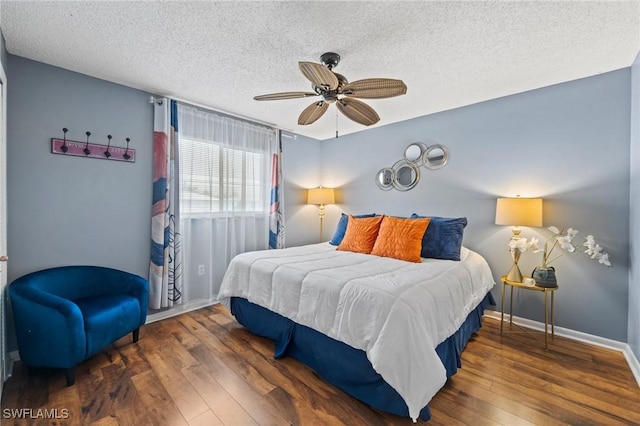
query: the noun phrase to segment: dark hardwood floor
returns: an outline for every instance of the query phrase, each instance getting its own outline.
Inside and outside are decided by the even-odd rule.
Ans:
[[[273,342],[254,336],[238,325],[225,308],[214,306],[143,326],[139,343],[133,345],[129,335],[76,368],[76,385],[67,388],[63,371],[41,370],[30,375],[19,362],[14,369],[14,375],[6,382],[1,405],[1,424],[174,425],[309,425],[332,424],[361,425],[412,425],[411,420],[383,413],[370,408],[324,382],[305,366],[291,358],[273,360]],[[499,334],[499,321],[485,317],[483,328],[472,338],[462,356],[462,368],[431,401],[432,419],[428,425],[619,425],[640,424],[640,390],[621,353],[556,337],[545,352],[539,332]],[[59,419],[11,420],[12,410],[31,409],[31,417],[50,415]]]

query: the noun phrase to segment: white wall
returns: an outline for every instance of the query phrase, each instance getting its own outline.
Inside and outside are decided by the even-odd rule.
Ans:
[[[630,144],[630,170],[631,174],[630,183],[630,256],[631,262],[629,278],[629,304],[628,327],[628,342],[637,359],[640,359],[640,245],[640,126],[640,53],[631,68],[631,97]]]
[[[590,233],[609,251],[614,267],[608,269],[582,255],[566,256],[555,263],[560,287],[556,297],[556,325],[620,341],[627,341],[629,244],[629,160],[630,72],[629,68],[502,98],[340,137],[322,141],[322,161],[323,185],[341,188],[342,202],[327,209],[327,227],[333,229],[341,210],[354,213],[373,212],[405,216],[414,212],[430,215],[469,217],[463,244],[485,256],[493,270],[496,282],[509,270],[510,260],[506,245],[511,234],[509,227],[494,225],[496,197],[523,195],[544,198],[545,225],[577,228],[581,239]],[[423,168],[421,181],[413,190],[406,192],[378,190],[373,177],[379,169],[390,166],[401,157],[407,144],[428,139],[444,144],[450,151],[449,163],[442,170],[430,171]],[[523,291],[516,299],[516,315],[539,321],[543,320],[542,297]],[[527,275],[540,261],[540,255],[527,253],[522,257],[521,268]],[[523,236],[546,238],[545,228],[523,228]],[[304,231],[289,224],[289,234]],[[497,287],[493,292],[499,301],[500,292]]]

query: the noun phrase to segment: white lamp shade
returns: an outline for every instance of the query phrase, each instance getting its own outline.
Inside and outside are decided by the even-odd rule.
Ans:
[[[308,195],[307,204],[314,204],[318,205],[331,204],[335,203],[335,197],[333,188],[312,188],[308,190]]]
[[[500,225],[542,227],[542,198],[517,198],[497,198],[495,224]]]

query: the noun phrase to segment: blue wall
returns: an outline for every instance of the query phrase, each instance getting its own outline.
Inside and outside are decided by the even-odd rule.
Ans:
[[[405,216],[414,213],[454,217],[467,216],[469,221],[463,244],[485,256],[492,268],[496,282],[509,270],[510,256],[506,246],[511,234],[510,227],[494,225],[496,197],[519,195],[544,198],[544,226],[573,227],[580,231],[579,240],[591,233],[609,251],[614,267],[607,269],[583,254],[564,256],[555,263],[560,287],[556,297],[556,325],[620,341],[627,340],[629,247],[629,190],[630,68],[523,93],[322,141],[322,185],[341,188],[342,202],[327,209],[327,227],[334,227],[341,210],[356,213],[373,212]],[[421,182],[412,191],[380,191],[373,180],[376,172],[402,158],[405,146],[428,138],[443,144],[450,150],[449,162],[443,169],[432,171],[422,168]],[[536,293],[520,292],[515,301],[515,315],[543,322],[542,298]],[[541,254],[525,253],[521,260],[521,269],[527,275],[541,262]],[[523,236],[544,239],[548,235],[543,228],[523,228]],[[500,291],[498,286],[493,292],[499,301]]]
[[[148,272],[151,200],[152,128],[152,106],[147,93],[19,57],[8,55],[8,120],[7,151],[8,211],[9,281],[34,270],[50,267],[75,264],[87,264],[108,266],[147,276]],[[69,128],[67,139],[86,141],[85,131],[91,131],[90,142],[107,144],[107,133],[113,136],[112,146],[124,146],[126,136],[131,138],[131,148],[136,148],[136,163],[129,163],[50,154],[50,138],[62,138],[62,127]]]
[[[290,247],[319,242],[319,229],[318,206],[306,204],[308,188],[318,187],[322,184],[321,163],[321,156],[322,142],[317,140],[298,135],[293,135],[283,132],[282,143],[282,161],[283,189],[285,224],[285,246]],[[333,229],[325,231],[326,240],[330,238],[329,234]]]

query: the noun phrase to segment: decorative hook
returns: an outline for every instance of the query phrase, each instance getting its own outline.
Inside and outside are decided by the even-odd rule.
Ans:
[[[67,139],[69,128],[62,128],[64,135],[62,139],[55,137],[51,137],[51,154],[63,154],[67,156],[76,156],[88,158],[94,158],[113,161],[123,161],[133,163],[136,161],[136,151],[135,147],[131,147],[131,138],[126,137],[126,150],[121,146],[117,146],[117,142],[111,134],[106,135],[108,140],[107,144],[91,142],[92,131],[85,131],[86,141],[82,142],[78,140]],[[93,136],[98,138],[103,137],[95,134]]]
[[[92,134],[88,131],[86,132],[87,140],[85,146],[85,147],[83,150],[83,151],[87,157],[91,152],[88,147],[89,141],[89,136]]]
[[[107,159],[111,157],[111,153],[109,152],[110,144],[112,137],[112,135],[107,135],[108,141],[108,143],[106,151],[105,150],[104,154]]]
[[[68,150],[68,148],[66,144],[66,134],[68,131],[68,129],[67,128],[63,128],[64,135],[63,138],[63,144],[60,148],[65,155]]]
[[[132,157],[128,154],[130,139],[129,137],[126,138],[127,146],[125,152],[123,155],[123,158],[126,160],[128,160]]]

